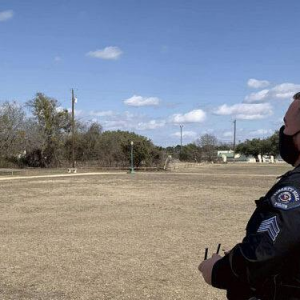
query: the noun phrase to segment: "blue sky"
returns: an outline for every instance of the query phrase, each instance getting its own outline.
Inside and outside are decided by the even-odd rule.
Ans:
[[[41,1],[1,0],[0,5],[0,102],[15,100],[22,103],[33,98],[36,92],[42,92],[59,100],[63,108],[70,108],[71,88],[75,89],[77,100],[76,109],[77,118],[88,121],[96,120],[107,130],[129,130],[146,136],[159,146],[175,145],[179,143],[179,124],[183,125],[184,144],[191,142],[205,133],[215,134],[221,141],[232,142],[233,120],[237,118],[237,140],[256,137],[266,137],[281,125],[281,120],[293,94],[300,90],[299,70],[300,56],[300,30],[299,21],[300,1],[289,1],[179,0],[98,0],[74,1],[61,0]]]

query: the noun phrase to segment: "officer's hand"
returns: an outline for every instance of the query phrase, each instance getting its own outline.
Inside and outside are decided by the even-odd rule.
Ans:
[[[211,284],[212,270],[215,263],[222,258],[221,256],[217,254],[213,254],[213,256],[209,259],[205,260],[200,264],[198,268],[202,275],[206,283],[208,283],[210,286]]]

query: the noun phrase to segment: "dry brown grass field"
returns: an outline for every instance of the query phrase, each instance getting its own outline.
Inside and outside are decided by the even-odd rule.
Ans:
[[[193,299],[225,299],[225,292],[213,289],[205,284],[197,269],[199,262],[203,259],[205,247],[209,247],[210,254],[216,250],[218,243],[222,243],[222,249],[229,249],[242,239],[246,223],[255,208],[254,200],[260,197],[274,184],[276,177],[289,169],[288,165],[202,165],[197,168],[178,170],[170,172],[137,173],[133,175],[122,173],[112,173],[91,175],[59,177],[37,177],[31,178],[27,176],[20,178],[14,176],[0,177],[0,299]]]

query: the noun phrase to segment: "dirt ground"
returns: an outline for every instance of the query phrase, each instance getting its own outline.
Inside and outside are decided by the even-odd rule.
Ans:
[[[197,269],[199,262],[203,259],[205,247],[209,247],[210,253],[216,250],[218,243],[222,243],[222,249],[229,249],[242,239],[246,223],[255,208],[254,201],[265,193],[275,183],[276,177],[289,169],[288,165],[231,165],[209,165],[191,169],[176,170],[171,172],[141,173],[134,174],[118,173],[62,177],[27,178],[0,180],[0,299],[179,299],[225,299],[225,292],[213,289],[205,284]]]

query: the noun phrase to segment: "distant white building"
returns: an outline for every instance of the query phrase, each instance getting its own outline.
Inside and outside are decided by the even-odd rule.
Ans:
[[[222,150],[217,152],[217,156],[222,159],[224,163],[229,162],[238,162],[255,163],[256,161],[256,159],[254,157],[250,156],[246,156],[242,154],[238,153],[236,153],[232,150]]]

